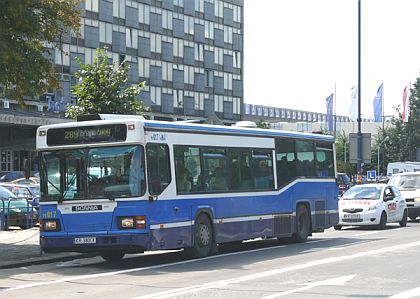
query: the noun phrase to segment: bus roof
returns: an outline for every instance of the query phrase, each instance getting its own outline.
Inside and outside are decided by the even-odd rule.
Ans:
[[[145,131],[151,131],[156,130],[202,133],[222,134],[233,135],[240,135],[264,137],[284,137],[317,140],[329,142],[334,142],[334,137],[330,135],[319,134],[288,131],[284,131],[267,129],[255,128],[215,125],[195,123],[183,122],[182,121],[176,122],[149,120],[145,120],[137,116],[126,115],[125,117],[106,118],[101,120],[93,120],[74,122],[69,122],[57,124],[41,126],[37,130],[47,130],[53,128],[80,127],[87,126],[93,126],[117,123],[119,124],[129,122],[133,122],[143,124]]]

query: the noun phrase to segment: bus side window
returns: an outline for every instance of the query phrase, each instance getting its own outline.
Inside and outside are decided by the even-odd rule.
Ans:
[[[170,163],[169,156],[169,149],[167,145],[163,144],[148,144],[146,148],[147,152],[147,167],[149,190],[150,194],[154,195],[162,193],[164,189],[168,186],[171,181]]]
[[[276,138],[276,144],[275,142],[276,150],[276,166],[278,187],[283,186],[296,177],[295,151],[295,144],[294,140],[283,138]]]

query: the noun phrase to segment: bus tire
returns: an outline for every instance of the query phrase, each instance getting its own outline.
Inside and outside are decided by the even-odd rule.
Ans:
[[[201,213],[197,218],[195,222],[193,239],[194,243],[192,247],[186,249],[188,255],[193,258],[200,258],[208,256],[214,251],[213,227],[212,226],[209,218],[206,214]]]
[[[122,259],[124,257],[125,253],[121,251],[109,251],[101,253],[101,257],[107,261],[118,261]]]
[[[337,230],[341,230],[342,228],[342,226],[340,225],[334,225],[334,229]]]
[[[306,241],[310,233],[309,231],[310,229],[310,220],[308,211],[305,205],[300,204],[297,209],[296,216],[296,231],[293,235],[293,241],[297,243],[302,243]]]

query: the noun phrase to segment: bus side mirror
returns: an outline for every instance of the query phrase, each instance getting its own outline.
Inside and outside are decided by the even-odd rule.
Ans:
[[[30,176],[30,164],[28,159],[26,158],[24,159],[23,160],[23,166],[25,178],[28,179]]]

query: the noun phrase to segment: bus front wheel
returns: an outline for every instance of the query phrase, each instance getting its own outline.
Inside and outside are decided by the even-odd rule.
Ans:
[[[213,228],[210,221],[208,216],[204,214],[200,214],[195,222],[194,233],[194,243],[192,247],[187,249],[186,250],[189,256],[193,258],[198,258],[205,257],[211,254],[212,252],[214,240],[213,239]]]
[[[309,235],[310,226],[310,222],[309,215],[307,208],[303,205],[299,205],[296,212],[296,231],[293,235],[293,240],[298,243],[302,243],[306,241]]]
[[[109,252],[105,252],[101,253],[101,257],[104,259],[108,261],[116,261],[120,260],[124,257],[125,253],[120,251],[107,251]]]

